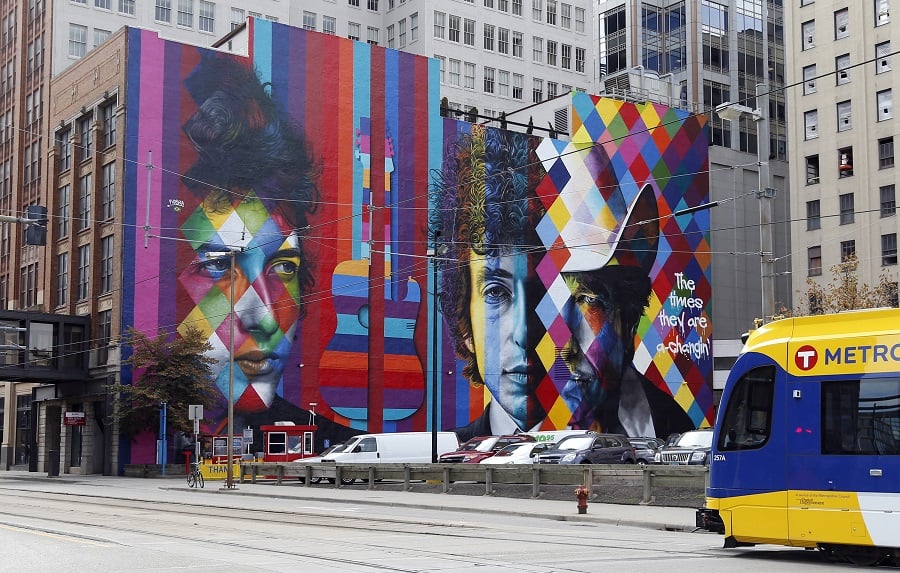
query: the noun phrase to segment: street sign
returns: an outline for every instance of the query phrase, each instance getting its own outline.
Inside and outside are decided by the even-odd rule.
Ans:
[[[247,428],[243,429],[243,440],[245,444],[252,444],[253,442],[253,432],[252,428]]]
[[[189,405],[188,416],[188,420],[199,420],[203,419],[203,405]]]

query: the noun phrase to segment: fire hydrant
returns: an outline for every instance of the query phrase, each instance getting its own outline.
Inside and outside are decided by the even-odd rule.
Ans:
[[[575,493],[577,500],[578,504],[577,506],[579,514],[586,514],[588,505],[588,498],[590,494],[590,489],[584,485],[580,485],[575,489]]]

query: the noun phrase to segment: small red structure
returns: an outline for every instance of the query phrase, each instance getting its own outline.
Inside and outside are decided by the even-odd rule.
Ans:
[[[290,422],[277,422],[272,425],[261,425],[259,429],[263,432],[264,440],[264,462],[286,462],[315,456],[314,447],[314,436],[317,426],[313,425],[296,425]]]

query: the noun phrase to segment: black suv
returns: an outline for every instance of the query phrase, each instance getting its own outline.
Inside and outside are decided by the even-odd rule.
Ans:
[[[562,464],[634,464],[636,460],[634,448],[626,436],[617,434],[601,434],[593,432],[587,432],[582,435],[573,435],[560,440],[554,449],[544,451],[539,456],[539,463]]]
[[[713,434],[713,428],[688,431],[681,435],[673,444],[663,446],[655,456],[654,463],[673,465],[709,465]]]

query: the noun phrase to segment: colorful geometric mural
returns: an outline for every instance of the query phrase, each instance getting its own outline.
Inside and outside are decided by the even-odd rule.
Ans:
[[[251,20],[249,59],[167,41],[148,31],[130,30],[127,98],[128,160],[132,165],[125,182],[126,213],[133,230],[126,245],[126,324],[150,333],[200,328],[212,344],[220,402],[207,410],[204,432],[222,433],[228,384],[234,380],[236,428],[287,420],[306,424],[315,410],[318,447],[363,432],[430,430],[433,424],[431,404],[437,399],[438,427],[460,432],[586,427],[660,434],[712,423],[710,291],[707,213],[673,216],[673,212],[708,201],[706,119],[651,104],[638,105],[576,93],[572,95],[573,135],[568,143],[441,118],[438,61],[261,20]],[[234,302],[234,372],[228,372]],[[428,247],[446,245],[439,257],[429,257]],[[522,363],[506,365],[522,345]]]

